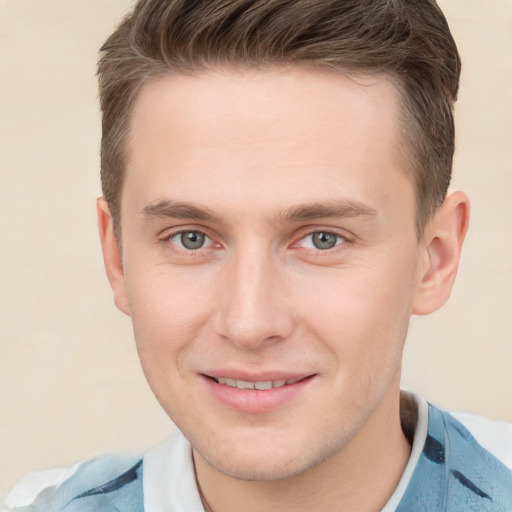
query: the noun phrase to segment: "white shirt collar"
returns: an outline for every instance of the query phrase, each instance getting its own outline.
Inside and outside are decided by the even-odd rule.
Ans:
[[[171,438],[145,455],[143,463],[143,480],[144,508],[149,512],[162,512],[166,511],[181,512],[205,512],[202,504],[197,487],[190,444],[185,438],[180,431],[176,431]]]
[[[418,417],[414,435],[410,457],[399,482],[395,490],[381,512],[395,512],[407,489],[424,447],[428,431],[428,403],[422,398],[409,392],[402,391],[402,395],[407,395],[417,405]]]

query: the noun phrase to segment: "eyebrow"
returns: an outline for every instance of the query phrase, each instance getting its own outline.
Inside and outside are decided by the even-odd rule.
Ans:
[[[145,217],[152,218],[170,218],[185,219],[212,222],[219,221],[218,217],[205,207],[199,207],[186,202],[175,202],[171,200],[162,200],[155,203],[145,206],[142,211]]]
[[[302,204],[294,206],[284,211],[279,220],[283,222],[313,220],[323,218],[351,218],[360,216],[375,217],[379,216],[377,210],[370,206],[360,202],[346,199],[332,200],[325,203],[320,203]]]
[[[377,210],[361,202],[346,199],[334,200],[323,203],[309,203],[296,205],[287,209],[276,217],[279,223],[305,221],[326,218],[351,218],[361,216],[374,217],[378,216]],[[142,211],[145,217],[152,218],[169,218],[193,220],[199,221],[220,223],[221,219],[205,206],[197,206],[187,202],[176,202],[166,199],[157,202],[144,207]]]

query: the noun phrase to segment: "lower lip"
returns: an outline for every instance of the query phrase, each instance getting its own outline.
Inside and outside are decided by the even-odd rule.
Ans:
[[[208,377],[202,376],[212,394],[222,403],[237,411],[254,414],[259,414],[271,412],[286,405],[300,393],[303,393],[305,389],[312,381],[314,376],[308,377],[298,382],[280,387],[266,390],[245,390],[221,384]]]

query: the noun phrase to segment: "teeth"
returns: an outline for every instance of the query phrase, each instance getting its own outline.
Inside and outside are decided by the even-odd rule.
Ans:
[[[241,381],[242,380],[237,380],[236,383],[236,387],[240,389],[255,389],[255,383],[251,382]]]
[[[300,379],[281,380],[267,381],[257,382],[253,382],[238,380],[228,378],[218,377],[216,380],[221,384],[226,385],[230,387],[235,387],[240,389],[261,390],[265,390],[282,387],[286,385],[293,384],[299,381]]]
[[[262,390],[270,389],[273,387],[273,383],[272,381],[268,381],[266,382],[259,382],[255,383],[255,389]]]

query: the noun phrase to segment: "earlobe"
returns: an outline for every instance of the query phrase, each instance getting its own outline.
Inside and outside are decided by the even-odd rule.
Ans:
[[[118,308],[127,315],[130,315],[126,291],[125,282],[121,251],[114,232],[112,219],[108,205],[104,198],[98,198],[96,206],[98,226],[106,272],[112,289],[115,303]]]
[[[462,192],[454,192],[448,196],[442,206],[438,209],[429,225],[425,231],[422,247],[424,263],[419,270],[419,274],[412,314],[426,315],[440,308],[449,298],[458,268],[462,246],[467,231],[469,220],[469,198]]]

